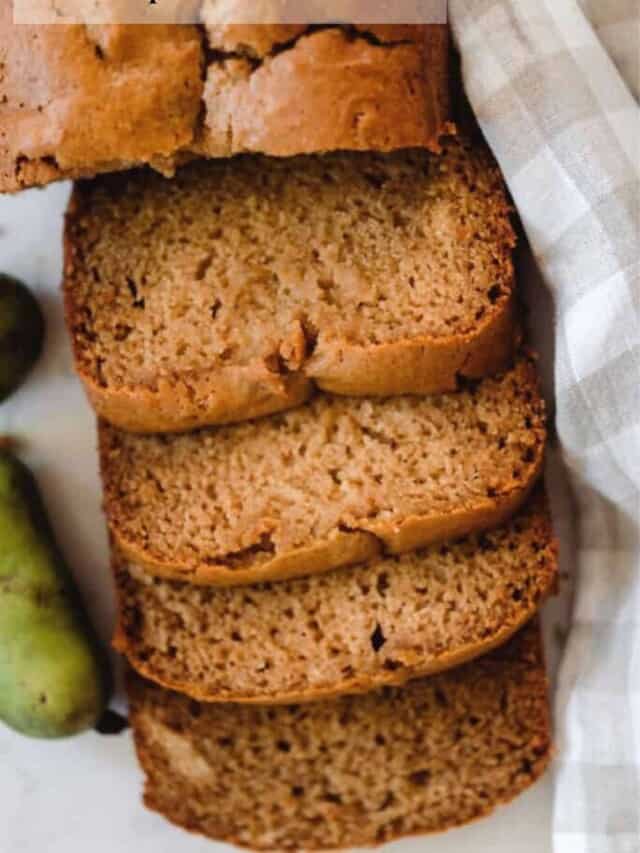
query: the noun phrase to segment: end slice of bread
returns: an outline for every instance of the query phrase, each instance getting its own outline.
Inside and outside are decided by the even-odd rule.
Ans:
[[[449,53],[448,28],[443,25],[239,25],[220,24],[220,5],[196,1],[138,5],[136,14],[152,24],[81,25],[63,24],[64,13],[55,8],[55,25],[14,24],[11,0],[1,0],[0,15],[0,192],[10,192],[67,178],[86,177],[148,164],[170,175],[183,159],[198,156],[227,156],[248,151],[283,156],[333,150],[392,150],[412,146],[438,151],[440,137],[450,131],[448,80]],[[185,25],[171,24],[170,4]],[[222,19],[236,16],[226,1]],[[202,16],[207,27],[185,24]]]
[[[103,423],[100,428],[101,461],[107,518],[118,547],[128,559],[152,573],[207,585],[237,585],[312,574],[377,558],[382,553],[402,553],[435,542],[494,527],[508,519],[524,501],[541,473],[546,435],[544,406],[539,390],[535,363],[523,355],[511,372],[470,385],[454,394],[386,399],[360,399],[320,395],[303,407],[260,420],[185,435],[143,436],[121,432]]]
[[[146,777],[145,805],[190,831],[255,850],[278,851],[322,850],[377,845],[403,836],[441,831],[482,817],[528,788],[543,772],[551,757],[550,719],[546,678],[539,628],[533,624],[495,653],[448,673],[412,683],[407,688],[313,704],[272,708],[201,704],[131,676],[129,680],[130,715],[137,752]]]
[[[178,151],[192,144],[202,105],[202,39],[196,27],[161,24],[149,26],[115,25],[16,24],[12,1],[1,0],[0,13],[0,193],[17,191],[72,177],[82,177],[172,158]],[[28,15],[27,5],[22,3],[21,12]],[[46,4],[38,4],[42,15]],[[31,4],[34,17],[36,4]]]
[[[485,147],[450,139],[440,157],[413,150],[390,155],[345,153],[283,160],[248,157],[186,166],[170,181],[148,171],[115,176],[77,185],[67,216],[65,278],[66,310],[78,370],[97,413],[118,427],[135,432],[170,432],[247,419],[296,406],[310,396],[314,385],[337,394],[384,396],[409,393],[422,394],[453,390],[460,378],[478,378],[504,368],[512,357],[516,340],[512,249],[515,242],[503,180]]]
[[[276,703],[305,701],[401,684],[411,679],[450,668],[487,652],[504,642],[528,621],[555,587],[557,572],[556,547],[543,495],[539,493],[520,516],[499,530],[450,544],[310,578],[241,588],[215,590],[151,577],[116,557],[115,572],[120,605],[120,619],[115,643],[139,672],[156,682],[204,701]]]

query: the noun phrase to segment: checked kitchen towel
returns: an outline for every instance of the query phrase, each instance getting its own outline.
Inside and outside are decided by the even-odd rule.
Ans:
[[[546,320],[551,347],[544,357],[553,364],[556,425],[561,452],[569,474],[576,510],[575,596],[572,625],[560,670],[556,707],[558,751],[555,780],[554,853],[640,853],[640,105],[640,3],[631,0],[449,0],[449,17],[462,60],[465,86],[476,115],[508,181],[537,264],[554,305]],[[546,310],[533,303],[532,312]]]

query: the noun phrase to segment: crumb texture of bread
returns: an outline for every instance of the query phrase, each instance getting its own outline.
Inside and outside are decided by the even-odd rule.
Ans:
[[[152,680],[205,701],[277,703],[308,700],[365,691],[447,669],[480,655],[504,642],[530,619],[555,587],[557,575],[556,548],[544,499],[540,492],[518,518],[501,529],[450,544],[308,578],[258,586],[216,590],[152,577],[116,558],[114,563],[121,618],[115,642],[136,669]]]
[[[283,160],[249,157],[186,166],[170,181],[150,172],[113,176],[78,185],[67,215],[65,279],[67,314],[78,370],[98,414],[121,428],[136,432],[177,431],[250,418],[296,406],[311,394],[312,384],[338,394],[385,396],[453,390],[460,376],[477,378],[506,367],[515,346],[512,250],[515,242],[504,183],[485,146],[451,138],[439,157],[414,150],[395,154],[338,154]]]
[[[119,548],[132,561],[153,573],[204,584],[233,585],[310,574],[375,558],[382,553],[403,553],[421,546],[497,526],[511,516],[525,500],[541,472],[546,434],[545,413],[534,362],[523,354],[509,373],[472,383],[455,394],[381,399],[318,396],[305,406],[263,419],[183,435],[143,436],[123,432],[101,423],[100,450],[107,519]]]
[[[226,156],[246,150],[274,155],[368,148],[388,150],[411,146],[439,149],[439,137],[452,128],[448,121],[448,32],[445,26],[420,26],[395,28],[338,26],[314,27],[218,26],[207,27],[187,24],[13,25],[11,0],[0,0],[0,192],[11,192],[65,178],[80,178],[146,164],[170,174],[185,155]]]
[[[539,778],[550,761],[551,749],[548,691],[539,630],[535,622],[497,652],[445,674],[414,682],[403,690],[389,688],[366,696],[275,708],[201,704],[129,675],[130,716],[136,748],[146,778],[145,805],[188,830],[251,849],[269,851],[322,850],[377,845],[404,836],[441,831],[480,818],[528,788]]]

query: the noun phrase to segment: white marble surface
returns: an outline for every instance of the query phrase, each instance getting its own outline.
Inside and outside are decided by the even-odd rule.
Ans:
[[[12,198],[0,197],[0,270],[22,277],[35,290],[47,314],[48,332],[45,355],[24,386],[11,400],[0,406],[0,433],[14,434],[23,444],[22,454],[38,478],[59,540],[104,639],[108,642],[113,620],[113,600],[108,568],[105,528],[101,514],[93,417],[71,369],[71,359],[63,326],[60,294],[62,213],[68,192],[67,185],[56,185],[44,191],[31,191]],[[140,802],[141,778],[134,756],[129,732],[107,737],[91,733],[66,741],[51,742],[26,740],[0,725],[0,853],[194,853],[231,850],[181,832],[144,809]],[[403,841],[389,847],[390,853],[523,853],[550,853],[551,841],[552,775],[548,775],[518,801],[481,822],[439,837]]]

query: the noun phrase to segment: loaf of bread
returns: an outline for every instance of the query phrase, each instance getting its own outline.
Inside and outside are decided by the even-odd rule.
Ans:
[[[447,121],[448,34],[445,26],[385,27],[342,26],[312,27],[224,26],[158,25],[13,25],[11,0],[0,0],[0,192],[9,192],[63,178],[87,176],[147,163],[169,174],[181,160],[195,155],[225,156],[244,151],[283,155],[342,149],[392,149],[415,146],[437,150],[439,136],[450,128]]]
[[[116,557],[114,565],[121,614],[114,642],[138,671],[154,681],[204,701],[276,703],[305,701],[402,684],[411,679],[455,666],[500,645],[533,616],[545,598],[554,591],[557,572],[556,547],[542,493],[537,495],[517,519],[496,531],[398,557],[381,558],[371,564],[347,568],[309,578],[248,587],[214,590],[181,582],[153,578]]]
[[[234,585],[310,574],[376,558],[383,552],[402,553],[435,542],[496,526],[511,516],[525,500],[541,471],[546,434],[544,405],[539,390],[535,364],[523,354],[510,372],[472,384],[455,393],[435,396],[379,399],[318,396],[302,407],[264,419],[182,435],[141,437],[100,424],[100,447],[105,509],[117,545],[128,559],[153,573],[203,584]]]
[[[447,830],[483,816],[529,787],[543,773],[551,754],[547,685],[539,630],[535,623],[494,653],[448,673],[414,682],[404,689],[388,688],[378,693],[304,705],[265,708],[229,705],[203,705],[132,676],[129,680],[130,716],[137,752],[146,777],[145,804],[187,830],[256,850],[279,851],[322,850],[376,845],[403,836]]]
[[[515,342],[512,249],[515,241],[502,176],[484,146],[450,139],[440,157],[415,151],[385,155],[354,153],[281,160],[247,157],[186,167],[171,181],[147,171],[77,184],[67,217],[65,283],[68,319],[79,373],[98,414],[117,426],[134,432],[177,431],[254,417],[298,405],[310,394],[313,384],[335,393],[357,395],[421,394],[454,389],[459,377],[479,377],[503,368],[512,355]]]

